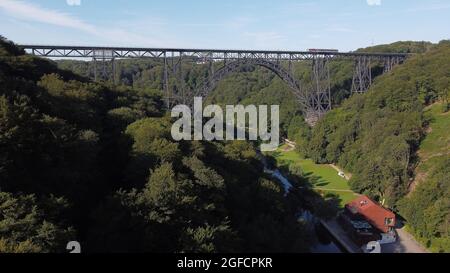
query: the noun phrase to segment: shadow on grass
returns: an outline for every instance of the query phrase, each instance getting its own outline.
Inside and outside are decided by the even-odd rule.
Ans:
[[[339,194],[326,191],[314,190],[317,187],[326,187],[331,183],[325,180],[321,177],[316,175],[312,172],[303,172],[300,165],[299,167],[299,171],[295,171],[295,168],[290,168],[290,166],[296,166],[297,162],[294,160],[285,159],[279,160],[281,152],[277,151],[270,154],[269,156],[283,175],[290,181],[293,186],[289,195],[293,198],[301,201],[303,208],[308,210],[321,219],[330,219],[335,217],[342,208],[341,205],[343,200]],[[278,161],[274,159],[278,157]]]
[[[325,186],[329,183],[315,183],[310,181],[321,181],[321,178],[311,175],[313,174],[305,175],[297,175],[290,172],[288,166],[282,166],[278,168],[291,183],[293,187],[290,192],[290,196],[301,201],[303,208],[308,210],[321,219],[330,219],[335,217],[342,208],[341,206],[342,200],[340,196],[336,194],[319,190],[314,190],[314,187],[321,185]]]

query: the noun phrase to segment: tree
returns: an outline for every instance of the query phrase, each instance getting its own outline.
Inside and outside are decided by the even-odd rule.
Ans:
[[[57,220],[58,210],[60,211],[62,206],[68,205],[63,199],[49,198],[42,204],[38,201],[34,195],[21,195],[15,196],[9,193],[0,192],[0,253],[9,252],[19,252],[23,253],[30,252],[66,252],[65,247],[68,242],[74,240],[75,231],[72,227],[68,227]],[[42,207],[52,207],[53,211],[47,211]]]
[[[450,252],[450,201],[448,197],[450,193],[450,158],[446,158],[438,163],[433,169],[426,180],[419,184],[414,192],[409,196],[405,197],[399,202],[400,212],[406,219],[408,224],[412,229],[416,236],[420,240],[437,252]]]

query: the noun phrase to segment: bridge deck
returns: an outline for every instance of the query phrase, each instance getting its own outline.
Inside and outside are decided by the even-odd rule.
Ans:
[[[272,71],[282,79],[292,90],[305,113],[306,120],[312,125],[332,108],[331,101],[331,90],[329,60],[347,59],[355,62],[351,93],[363,93],[368,90],[372,82],[372,60],[384,65],[384,72],[390,72],[395,65],[401,64],[411,54],[393,53],[377,53],[322,51],[276,51],[209,49],[145,48],[120,47],[74,46],[40,45],[18,45],[27,52],[36,56],[54,58],[84,58],[93,60],[94,79],[97,80],[97,60],[101,61],[103,68],[103,78],[107,78],[106,74],[108,70],[107,63],[111,64],[112,81],[115,82],[115,69],[114,60],[119,59],[144,58],[163,60],[164,77],[163,81],[167,105],[170,109],[171,101],[186,101],[183,84],[176,85],[176,90],[168,84],[169,74],[177,79],[179,83],[183,83],[183,60],[196,61],[203,63],[209,62],[210,75],[192,94],[205,96],[213,90],[219,81],[229,74],[236,72],[244,65],[255,65],[262,66]],[[295,77],[292,62],[312,59],[313,80],[315,84],[307,89],[303,87]],[[219,69],[212,64],[217,61],[223,61]]]
[[[186,56],[213,59],[217,60],[247,58],[257,58],[283,60],[299,60],[312,59],[315,57],[327,57],[331,58],[348,57],[359,57],[364,56],[376,58],[396,57],[401,58],[405,58],[411,54],[403,53],[375,53],[353,52],[334,52],[286,51],[248,50],[209,49],[194,49],[172,48],[150,48],[128,47],[109,47],[87,46],[67,46],[45,45],[18,45],[22,48],[34,55],[46,57],[69,57],[74,58],[99,57],[122,58],[157,58]]]

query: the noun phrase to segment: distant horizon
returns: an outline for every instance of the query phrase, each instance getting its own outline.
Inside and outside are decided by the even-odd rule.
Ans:
[[[59,0],[55,1],[37,0],[0,0],[0,24],[2,28],[2,35],[18,44],[49,45],[47,44],[61,45],[158,48],[186,48],[301,51],[311,48],[330,48],[346,52],[377,45],[388,44],[400,41],[428,41],[434,43],[450,39],[449,24],[450,2],[442,0],[421,1],[417,0],[353,0],[347,1],[317,0],[286,0],[278,1],[258,0],[238,1],[232,0],[225,2],[185,1],[181,0],[131,3],[133,1],[111,1]]]

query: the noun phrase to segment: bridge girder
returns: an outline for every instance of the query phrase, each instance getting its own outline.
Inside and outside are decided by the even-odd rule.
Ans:
[[[391,56],[392,57],[406,58],[409,54],[385,53],[371,53],[349,52],[324,52],[294,51],[237,50],[188,49],[154,48],[111,47],[73,46],[30,45],[18,45],[30,54],[43,57],[68,58],[95,58],[105,57],[118,59],[119,58],[146,58],[181,57],[204,59],[203,58],[216,60],[259,59],[264,59],[274,61],[290,61],[311,60],[316,57],[321,56],[325,56],[331,58],[354,58],[360,56],[370,56],[374,58]]]
[[[118,59],[141,58],[147,58],[161,60],[164,66],[162,87],[165,91],[166,105],[169,109],[175,103],[187,104],[189,98],[198,95],[206,96],[215,88],[219,81],[231,73],[238,71],[243,65],[262,66],[272,71],[282,79],[290,87],[300,104],[305,115],[312,125],[324,114],[331,109],[331,93],[329,61],[339,59],[350,59],[355,60],[354,72],[352,84],[351,93],[363,93],[367,91],[372,83],[371,62],[375,61],[384,63],[384,72],[389,72],[397,65],[404,61],[410,54],[383,53],[335,52],[276,51],[229,50],[185,49],[139,48],[97,47],[20,45],[27,52],[37,56],[53,58],[92,58],[94,65],[94,73],[97,80],[97,62],[100,61],[103,65],[103,78],[107,72],[106,65],[110,60],[113,77],[115,68],[114,60]],[[185,85],[182,66],[184,60],[209,62],[209,77],[196,91],[189,90]],[[292,62],[312,60],[312,85],[306,89],[295,78],[292,68]],[[176,79],[176,83],[171,85],[169,81],[170,75]],[[223,67],[215,71],[216,63],[222,63]],[[283,67],[283,63],[288,65],[287,69]]]

